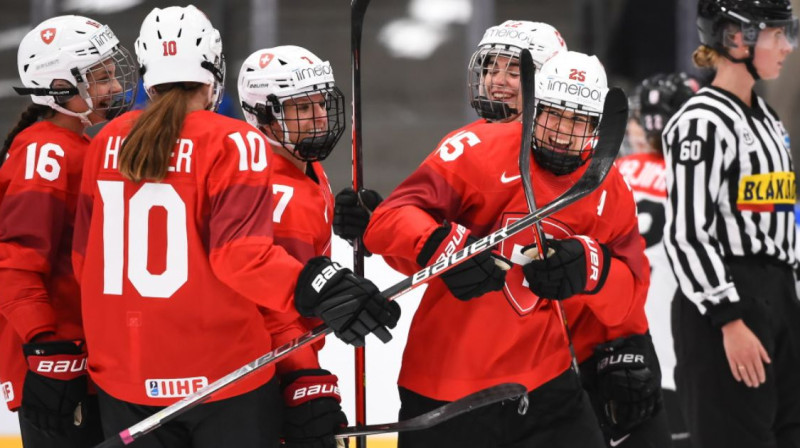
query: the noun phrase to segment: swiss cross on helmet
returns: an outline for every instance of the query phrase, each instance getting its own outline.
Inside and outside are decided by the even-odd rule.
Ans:
[[[761,30],[768,28],[782,28],[787,39],[793,47],[797,48],[798,20],[792,13],[792,8],[789,0],[700,0],[698,4],[698,12],[697,23],[701,44],[711,48],[735,62],[743,62],[755,79],[760,79],[752,62],[755,53],[754,49]],[[750,55],[746,58],[738,59],[731,58],[727,49],[734,46],[732,35],[741,30],[744,45],[751,47]]]
[[[238,86],[240,101],[246,120],[253,126],[266,129],[267,138],[274,144],[284,147],[295,157],[304,161],[314,161],[326,159],[345,130],[344,99],[342,92],[336,87],[331,65],[306,49],[298,46],[280,46],[256,51],[245,60],[239,73]]]
[[[215,111],[222,99],[225,75],[225,64],[220,33],[213,26],[206,15],[192,5],[183,7],[154,8],[143,21],[135,46],[145,88],[149,97],[153,92],[152,87],[164,84],[191,82],[212,85],[209,109]]]
[[[537,72],[542,64],[559,52],[567,50],[566,44],[558,31],[546,23],[510,20],[499,25],[488,28],[478,46],[478,50],[471,57],[468,68],[468,83],[471,105],[481,117],[491,121],[502,121],[515,118],[521,111],[519,81],[519,57],[522,49],[527,49],[531,52]]]
[[[86,17],[70,15],[55,17],[44,21],[26,35],[19,44],[17,61],[20,78],[25,87],[14,89],[19,95],[30,95],[33,103],[47,106],[64,114],[79,117],[85,125],[93,124],[90,115],[95,112],[105,119],[111,119],[129,109],[133,103],[138,85],[136,66],[129,52],[122,46],[110,28]],[[89,110],[78,112],[67,109],[64,104],[78,94],[86,103]]]
[[[699,81],[685,73],[675,73],[673,74],[658,74],[643,80],[637,89],[639,110],[638,119],[652,145],[655,141],[660,145],[662,131],[667,122],[678,110],[699,88]]]
[[[559,53],[544,64],[537,78],[536,95],[536,115],[534,123],[534,137],[532,141],[534,159],[539,165],[557,175],[562,175],[571,173],[587,162],[592,156],[597,139],[597,127],[601,119],[605,98],[608,91],[606,73],[597,57],[571,51]]]

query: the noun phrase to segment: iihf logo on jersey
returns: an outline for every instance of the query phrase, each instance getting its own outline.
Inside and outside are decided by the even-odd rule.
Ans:
[[[160,379],[145,379],[146,395],[151,398],[171,398],[184,397],[193,393],[207,385],[208,381],[206,377],[192,377],[188,378]]]
[[[153,380],[154,381],[150,381],[150,386],[149,388],[150,392],[150,396],[156,397],[160,395],[159,391],[158,382]]]

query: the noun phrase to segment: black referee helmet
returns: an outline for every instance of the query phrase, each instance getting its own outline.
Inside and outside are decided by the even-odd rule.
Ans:
[[[780,27],[785,28],[786,35],[792,43],[796,42],[798,27],[797,18],[793,16],[790,0],[700,0],[698,4],[698,15],[697,22],[701,43],[722,53],[726,53],[725,48],[731,44],[726,41],[726,25],[731,24],[738,25],[741,29],[745,44],[749,46],[755,45],[760,30],[769,27]]]

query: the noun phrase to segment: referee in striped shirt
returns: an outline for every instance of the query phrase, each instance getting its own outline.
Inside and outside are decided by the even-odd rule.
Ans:
[[[788,0],[699,0],[698,23],[702,44],[694,54],[695,65],[716,69],[714,81],[691,98],[668,123],[662,135],[667,167],[666,250],[679,285],[672,307],[673,331],[677,361],[675,373],[677,390],[693,443],[704,448],[779,448],[800,446],[800,303],[796,297],[793,267],[796,263],[794,211],[796,190],[787,132],[774,111],[752,89],[757,79],[777,79],[783,62],[796,45],[798,23]]]

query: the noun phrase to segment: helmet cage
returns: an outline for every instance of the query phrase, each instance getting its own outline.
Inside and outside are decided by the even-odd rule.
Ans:
[[[538,99],[536,109],[536,119],[534,120],[532,146],[534,158],[540,166],[557,175],[565,175],[573,172],[586,163],[593,155],[598,136],[598,125],[602,117],[602,113],[590,112],[569,105]],[[567,112],[571,114],[569,117],[565,116]],[[579,149],[573,148],[576,143]]]
[[[520,105],[512,108],[505,100],[492,98],[491,88],[500,86],[495,85],[487,86],[487,75],[492,74],[496,77],[499,73],[503,73],[502,79],[520,78],[519,57],[521,50],[516,47],[506,45],[502,46],[485,46],[476,51],[472,56],[468,68],[468,83],[470,104],[481,118],[491,121],[501,121],[512,117],[520,113]],[[508,58],[516,62],[510,62],[504,67],[497,64],[498,57]],[[515,90],[509,89],[501,92],[513,95],[515,102],[519,92],[519,87]]]
[[[96,111],[103,111],[105,119],[110,120],[130,110],[134,103],[138,89],[138,69],[135,60],[129,51],[123,47],[119,47],[116,51],[109,56],[99,67],[86,69],[80,78],[76,73],[76,78],[79,82],[78,89],[90,108]],[[121,86],[120,92],[99,96],[89,96],[89,89],[90,85],[108,82],[112,79]],[[104,63],[112,62],[115,67],[113,74]],[[80,82],[82,77],[86,81]]]
[[[345,105],[344,96],[340,89],[332,83],[327,83],[322,87],[281,97],[272,94],[268,95],[265,102],[252,105],[242,101],[242,106],[244,110],[256,116],[260,125],[268,126],[276,121],[280,126],[282,131],[281,136],[275,135],[269,136],[271,141],[274,137],[276,141],[296,158],[305,162],[321,161],[328,157],[343,134],[346,126],[345,117]],[[326,129],[321,129],[304,138],[298,142],[294,142],[295,136],[304,123],[309,121],[315,122],[322,117],[317,114],[318,108],[310,107],[311,115],[307,116],[290,118],[286,117],[286,109],[295,105],[313,104],[319,100],[313,97],[321,95],[324,99],[324,116],[326,124]]]

